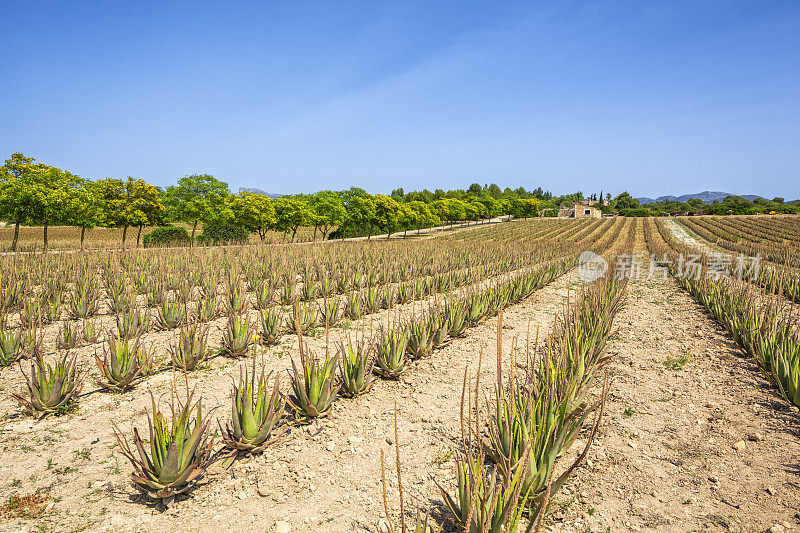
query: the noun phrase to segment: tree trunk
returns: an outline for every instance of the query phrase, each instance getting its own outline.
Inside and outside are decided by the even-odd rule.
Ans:
[[[194,246],[194,241],[196,229],[198,222],[196,221],[195,220],[192,227],[191,240],[190,245],[193,246]]]
[[[19,216],[18,216],[15,221],[15,225],[13,238],[12,245],[12,251],[16,252],[18,241],[20,224],[20,220]]]
[[[368,236],[368,240],[370,240],[373,228],[373,224],[371,222],[370,224]]]
[[[81,227],[80,246],[80,247],[82,255],[85,251],[84,246],[84,240],[86,227]]]
[[[295,227],[293,230],[291,239],[291,243],[293,243],[295,238],[298,227]]]
[[[122,241],[122,246],[124,249],[125,244],[128,227],[128,225],[125,225],[123,230]]]
[[[313,242],[316,242],[316,238],[317,230],[318,230],[317,226],[314,227]]]
[[[140,243],[141,234],[143,226],[144,225],[139,225],[137,236],[137,245],[136,243],[137,248],[139,247]]]
[[[44,250],[48,250],[48,223],[43,224],[43,238]]]

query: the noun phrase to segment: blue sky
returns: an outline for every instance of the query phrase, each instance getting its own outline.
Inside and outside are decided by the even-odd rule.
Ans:
[[[4,0],[0,4],[0,158],[18,151],[89,178],[135,176],[165,186],[190,173],[210,173],[232,185],[289,193],[360,186],[375,194],[401,186],[406,189],[466,187],[473,182],[548,189],[556,193],[629,191],[636,196],[690,193],[705,189],[800,198],[800,2],[793,1],[405,2],[111,2]]]

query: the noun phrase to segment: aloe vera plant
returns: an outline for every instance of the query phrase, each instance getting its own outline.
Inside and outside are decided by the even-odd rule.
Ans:
[[[247,301],[243,291],[242,283],[238,279],[228,283],[227,290],[228,298],[227,302],[228,312],[236,314],[242,314],[248,309]]]
[[[144,309],[140,312],[135,309],[129,309],[123,311],[115,317],[116,321],[118,335],[127,338],[133,338],[149,331],[152,325],[152,320],[151,315],[148,309]]]
[[[412,319],[409,325],[408,341],[406,351],[411,359],[415,360],[431,354],[433,350],[433,335],[428,320],[422,319]]]
[[[170,347],[170,358],[175,366],[188,372],[195,370],[197,366],[206,360],[210,354],[207,345],[207,338],[208,326],[204,326],[198,323],[180,328],[179,336],[175,344]]]
[[[362,340],[355,343],[348,340],[347,344],[341,343],[338,350],[339,362],[339,378],[342,394],[349,397],[353,397],[368,392],[374,384],[374,378],[372,374],[373,363],[368,344]]]
[[[95,353],[95,361],[102,377],[98,380],[98,384],[115,392],[121,392],[131,388],[136,380],[150,361],[151,355],[141,348],[139,338],[132,340],[127,338],[110,336],[107,341],[108,346],[104,348],[104,354],[102,358]]]
[[[455,338],[463,336],[466,330],[469,326],[467,307],[465,301],[460,299],[453,301],[448,301],[445,305],[443,310],[445,319],[447,323],[448,333],[450,336]]]
[[[322,325],[326,325],[329,327],[335,327],[345,316],[345,307],[342,302],[342,301],[336,298],[331,298],[319,304],[320,317],[318,322]]]
[[[270,390],[269,377],[263,370],[257,375],[254,358],[252,372],[245,370],[243,376],[240,372],[239,384],[234,386],[232,397],[232,415],[226,429],[221,431],[223,440],[232,451],[227,465],[240,453],[259,453],[281,436],[282,430],[276,431],[281,422],[286,402],[280,391],[280,382],[277,376]]]
[[[459,454],[456,458],[456,494],[452,495],[439,485],[446,506],[452,515],[454,521],[458,527],[469,533],[517,533],[525,511],[524,502],[527,495],[523,493],[521,478],[525,470],[525,464],[519,465],[513,478],[505,480],[494,470],[486,466],[476,453],[467,452]]]
[[[375,372],[383,377],[391,379],[399,379],[400,375],[407,369],[406,362],[406,350],[408,339],[408,329],[399,325],[384,331],[378,335],[378,339],[375,344],[376,362]]]
[[[270,309],[263,309],[259,311],[259,314],[261,326],[260,336],[262,344],[273,345],[277,344],[283,332],[281,325],[283,321],[282,315],[279,309],[275,308]]]
[[[165,297],[157,311],[155,326],[161,330],[167,330],[176,328],[189,322],[189,319],[186,306],[179,301],[175,300],[171,300]]]
[[[245,315],[241,316],[234,314],[229,315],[227,327],[223,335],[223,340],[222,353],[230,357],[242,357],[248,355],[259,336],[257,331],[250,321],[249,316]]]
[[[356,319],[360,317],[364,314],[363,297],[359,291],[350,291],[347,295],[346,315],[351,319]]]
[[[99,310],[99,291],[95,282],[88,277],[76,279],[76,285],[75,292],[70,293],[69,304],[69,309],[70,317],[74,319],[81,319],[90,317],[96,315]]]
[[[64,412],[75,399],[82,389],[82,375],[76,363],[76,354],[70,358],[66,352],[60,359],[56,360],[54,364],[45,363],[41,357],[32,358],[30,374],[24,374],[28,390],[28,398],[16,393],[12,395],[25,409],[30,415],[37,415],[41,418],[51,414]]]
[[[338,354],[331,358],[319,359],[311,354],[306,355],[301,351],[301,362],[302,376],[298,370],[293,359],[292,362],[293,374],[291,383],[293,392],[288,401],[300,421],[327,416],[338,393],[340,386],[334,383],[334,374],[338,359]]]
[[[201,322],[208,322],[215,319],[220,316],[220,312],[216,295],[214,294],[201,300],[200,301],[197,310],[197,319]]]
[[[131,479],[137,487],[151,498],[161,501],[165,506],[169,506],[176,496],[192,489],[215,459],[213,452],[213,436],[209,436],[210,417],[203,415],[201,399],[192,404],[193,393],[188,396],[186,403],[176,405],[174,398],[170,405],[171,419],[167,420],[156,406],[155,400],[151,393],[152,414],[148,414],[149,442],[143,441],[139,434],[138,428],[134,427],[132,446],[115,424],[114,433],[122,454],[129,460],[134,470]]]
[[[97,324],[96,320],[84,319],[82,322],[81,333],[81,337],[84,343],[88,344],[92,344],[98,341],[100,337],[101,333],[101,329]]]
[[[34,356],[40,352],[39,345],[40,339],[37,338],[34,330],[25,328],[17,328],[13,330],[5,327],[0,330],[0,367],[6,366],[23,358]]]
[[[291,332],[303,335],[308,335],[312,330],[318,326],[318,319],[317,306],[308,303],[298,304],[293,306],[291,315],[287,316],[285,321],[286,329]]]

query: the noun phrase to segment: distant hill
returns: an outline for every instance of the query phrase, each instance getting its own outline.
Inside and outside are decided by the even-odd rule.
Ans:
[[[254,194],[258,194],[266,196],[270,198],[278,198],[284,196],[283,194],[269,193],[260,189],[256,188],[249,188],[239,187],[239,193],[245,192]]]
[[[722,201],[729,196],[735,196],[731,193],[716,191],[703,191],[703,192],[692,194],[687,194],[680,196],[675,196],[671,195],[661,196],[655,199],[644,197],[637,198],[641,204],[648,204],[656,202],[671,201],[685,202],[691,199],[699,199],[706,203],[712,203],[716,201]],[[735,195],[736,196],[740,196],[748,201],[752,201],[757,198],[762,198],[757,195]]]

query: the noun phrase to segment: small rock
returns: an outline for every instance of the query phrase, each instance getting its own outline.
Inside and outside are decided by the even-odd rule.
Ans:
[[[283,521],[278,521],[275,523],[275,527],[274,532],[277,533],[289,533],[291,530],[291,525],[289,522]]]
[[[382,518],[378,521],[377,528],[378,533],[391,533],[392,529],[390,524],[387,520]]]
[[[386,439],[387,444],[392,445],[393,445],[393,440],[391,436],[387,436]]]
[[[744,451],[746,448],[746,443],[742,440],[739,441],[732,445],[732,447],[737,450],[740,451]]]
[[[783,525],[779,524],[775,524],[768,529],[768,533],[784,533],[785,529]]]
[[[774,496],[775,495],[775,491],[774,488],[770,487],[767,487],[766,490],[767,493]]]
[[[708,480],[713,483],[717,483],[719,480],[718,476],[714,475],[712,475],[708,477]]]
[[[335,449],[335,444],[333,441],[326,443],[326,450],[330,452],[333,452]]]
[[[637,445],[634,441],[630,440],[629,439],[628,444],[627,442],[628,446],[632,448],[636,448],[637,446]]]
[[[759,433],[755,433],[750,435],[749,434],[748,440],[756,442],[760,442],[765,440],[765,436],[763,434]]]

